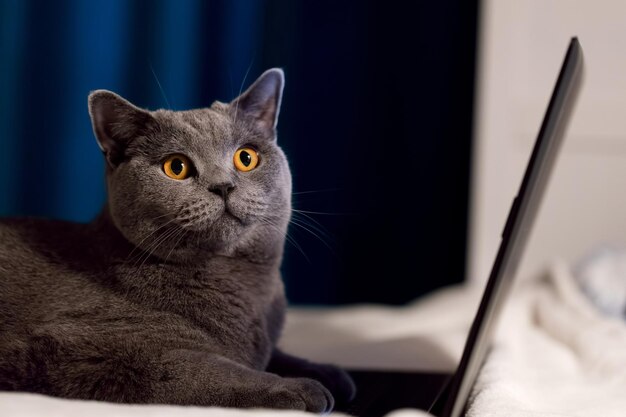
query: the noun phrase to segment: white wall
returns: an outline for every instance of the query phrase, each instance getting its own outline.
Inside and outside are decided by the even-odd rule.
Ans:
[[[578,36],[585,55],[585,80],[569,131],[563,145],[520,268],[520,275],[527,276],[539,270],[556,256],[574,261],[597,243],[626,243],[626,1],[606,0],[519,0],[511,1],[485,0],[482,5],[477,108],[470,222],[468,278],[477,282],[486,279],[498,247],[501,231],[513,197],[517,190],[570,37]]]

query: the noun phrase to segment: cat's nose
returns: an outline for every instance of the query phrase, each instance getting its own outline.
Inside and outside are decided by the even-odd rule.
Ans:
[[[234,185],[233,184],[229,182],[224,182],[226,183],[222,183],[214,184],[209,187],[209,191],[220,196],[225,199],[230,192],[234,189]]]

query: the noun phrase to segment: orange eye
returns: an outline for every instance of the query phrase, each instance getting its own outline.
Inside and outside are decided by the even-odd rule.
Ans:
[[[163,164],[163,170],[166,175],[172,179],[181,180],[188,178],[190,174],[191,170],[191,164],[187,157],[180,155],[172,155],[167,158]]]
[[[257,167],[259,162],[259,158],[257,152],[252,148],[248,147],[245,147],[238,149],[234,156],[234,165],[239,171],[246,172],[250,171]]]

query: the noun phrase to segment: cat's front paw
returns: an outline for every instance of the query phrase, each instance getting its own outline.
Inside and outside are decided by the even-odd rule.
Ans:
[[[281,383],[272,390],[271,397],[272,402],[271,406],[275,408],[300,410],[318,413],[323,413],[330,412],[334,406],[334,400],[332,395],[320,382],[307,378],[282,378]]]
[[[311,363],[309,367],[306,370],[306,376],[314,379],[320,382],[331,392],[338,404],[345,404],[354,399],[356,392],[356,387],[351,377],[342,369],[334,365]]]

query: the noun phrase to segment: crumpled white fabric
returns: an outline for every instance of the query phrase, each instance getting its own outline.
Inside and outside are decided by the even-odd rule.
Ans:
[[[581,260],[573,269],[573,275],[583,290],[600,310],[609,315],[626,320],[626,249],[622,246],[605,244],[596,248]]]
[[[36,394],[20,393],[0,393],[0,415],[8,417],[112,417],[243,417],[247,416],[264,417],[294,417],[311,416],[310,413],[292,411],[270,410],[248,410],[228,408],[184,406],[154,405],[136,405],[116,404],[103,402],[60,399]]]
[[[588,301],[577,286],[567,265],[556,261],[544,278],[526,283],[510,301],[499,326],[494,346],[473,390],[467,415],[471,417],[520,416],[597,416],[606,417],[626,415],[626,322],[603,315]]]

